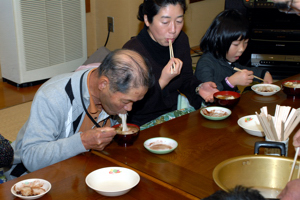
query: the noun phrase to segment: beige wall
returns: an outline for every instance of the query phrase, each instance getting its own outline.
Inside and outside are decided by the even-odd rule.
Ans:
[[[114,32],[110,34],[109,40],[107,46],[108,49],[113,50],[119,48],[133,36],[137,35],[139,31],[144,25],[137,19],[138,8],[142,0],[91,0],[91,12],[87,14],[87,34],[88,56],[95,52],[99,47],[104,46],[107,36],[107,16],[114,17]],[[191,46],[195,46],[199,45],[200,40],[203,35],[215,16],[224,9],[225,0],[205,0],[196,3],[188,4],[188,9],[185,15],[185,25],[184,30],[189,37]]]
[[[133,36],[137,35],[139,31],[143,26],[141,22],[137,20],[137,16],[138,8],[142,0],[91,0],[91,12],[86,14],[87,30],[87,50],[88,56],[92,55],[99,47],[104,46],[107,36],[107,16],[114,17],[114,32],[110,34],[109,40],[107,46],[108,49],[113,50],[119,48]],[[203,35],[215,16],[224,9],[225,0],[205,0],[196,3],[188,4],[188,9],[185,15],[185,23],[184,30],[189,37],[191,47],[199,45],[200,40]],[[1,77],[1,70],[0,72],[0,79]]]

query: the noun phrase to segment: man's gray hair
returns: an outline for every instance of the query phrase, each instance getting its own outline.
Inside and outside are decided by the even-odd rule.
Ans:
[[[152,73],[151,67],[148,61],[142,56],[138,53],[134,51],[125,49],[120,49],[111,52],[107,55],[98,69],[99,78],[102,75],[106,76],[110,82],[110,89],[113,93],[118,91],[123,93],[127,93],[130,88],[146,87],[147,88],[154,86],[154,76]]]

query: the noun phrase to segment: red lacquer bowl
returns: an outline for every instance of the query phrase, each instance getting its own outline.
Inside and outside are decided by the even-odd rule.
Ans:
[[[214,97],[216,104],[223,107],[232,108],[236,105],[237,105],[240,99],[240,94],[236,92],[232,91],[221,91],[214,93]],[[222,99],[227,96],[232,96],[235,98],[233,99]]]
[[[287,81],[282,82],[282,88],[283,92],[289,96],[300,96],[300,90],[299,86],[297,87],[299,88],[295,87],[295,85],[299,85],[300,85],[300,80],[289,80]],[[289,83],[292,83],[293,85],[289,85]]]
[[[117,132],[117,133],[114,138],[114,142],[115,140],[119,146],[124,146],[124,147],[133,145],[133,144],[139,136],[140,128],[138,125],[127,123],[127,125],[129,129],[129,131],[125,133],[121,133],[121,129],[122,130],[121,124],[114,125],[113,128],[115,128]]]

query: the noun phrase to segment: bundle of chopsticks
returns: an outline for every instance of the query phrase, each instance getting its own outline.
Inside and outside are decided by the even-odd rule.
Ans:
[[[269,139],[275,141],[284,141],[288,139],[290,135],[299,123],[300,121],[300,110],[295,109],[288,106],[284,106],[276,105],[275,113],[274,117],[269,114],[268,115],[267,107],[265,106],[260,109],[262,113],[258,114],[256,111],[256,114],[261,125],[264,131],[265,136]]]
[[[172,43],[171,39],[170,41],[169,39],[169,46],[170,58],[173,58],[174,56],[173,48]],[[173,62],[171,69],[171,74],[173,74],[175,69],[175,65]]]

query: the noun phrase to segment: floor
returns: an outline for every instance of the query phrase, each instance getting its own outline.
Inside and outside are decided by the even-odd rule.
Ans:
[[[0,80],[0,109],[6,108],[33,100],[33,98],[36,92],[40,86],[41,84],[33,86],[23,87],[24,88],[17,87],[6,82],[2,82],[4,81],[1,79]]]

